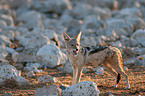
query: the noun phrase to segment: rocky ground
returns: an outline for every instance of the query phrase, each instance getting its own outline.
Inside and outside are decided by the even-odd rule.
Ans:
[[[65,45],[62,34],[64,32],[68,33],[72,37],[73,37],[82,30],[81,44],[82,46],[99,45],[108,45],[114,46],[120,49],[123,55],[124,63],[124,68],[129,76],[130,78],[131,89],[125,90],[125,82],[124,77],[117,88],[110,87],[114,84],[115,79],[107,73],[103,66],[95,68],[90,67],[86,67],[83,69],[83,73],[81,81],[88,81],[86,82],[81,82],[76,86],[80,86],[79,93],[83,92],[82,87],[86,90],[87,90],[85,94],[94,94],[99,93],[98,88],[100,91],[100,95],[103,96],[113,95],[118,96],[120,95],[129,96],[145,95],[145,0],[130,0],[132,1],[124,0],[0,0],[0,94],[5,96],[6,94],[11,96],[12,95],[22,96],[26,95],[31,96],[40,96],[40,94],[58,95],[63,94],[61,95],[71,94],[75,93],[75,86],[68,87],[67,92],[63,91],[67,86],[71,85],[72,79],[72,69],[69,63],[68,58],[66,54]],[[88,85],[86,84],[92,84],[90,90],[85,89]],[[71,93],[66,93],[71,89]]]

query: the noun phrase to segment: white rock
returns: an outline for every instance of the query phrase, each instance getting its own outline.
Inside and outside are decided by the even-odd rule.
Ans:
[[[22,47],[17,47],[15,50],[18,52],[21,52],[25,49]]]
[[[117,8],[121,9],[126,8],[139,8],[140,4],[142,1],[141,2],[139,1],[140,2],[131,1],[129,2],[125,0],[120,0],[122,1],[119,0],[118,3],[118,4]]]
[[[91,6],[88,4],[81,3],[77,3],[77,4],[73,9],[71,13],[71,15],[79,19],[83,19],[85,17],[89,15],[92,15],[93,14],[93,10],[92,6]]]
[[[125,66],[123,66],[123,70],[128,71],[128,68]]]
[[[23,70],[27,72],[31,72],[32,71],[36,73],[42,73],[44,71],[40,70],[37,69],[42,67],[42,65],[38,63],[28,63],[27,62],[26,67],[25,66]]]
[[[18,75],[21,76],[21,72],[22,74],[21,70],[17,70]]]
[[[132,36],[130,37],[132,38],[136,40],[137,40],[138,43],[141,43],[145,41],[145,30],[136,30]]]
[[[26,67],[31,67],[42,68],[42,65],[38,63],[28,63],[27,62]]]
[[[99,96],[100,91],[99,90],[97,87],[98,86],[94,83],[89,81],[84,81],[80,82],[74,85],[67,87],[66,89],[61,91],[61,96]]]
[[[135,60],[134,59],[131,59],[124,61],[123,65],[124,64],[125,65],[130,64],[134,64]]]
[[[4,20],[0,20],[0,27],[3,26],[7,26],[7,24]]]
[[[38,10],[43,12],[48,11],[46,12],[51,12],[60,14],[64,12],[63,11],[67,9],[70,10],[72,9],[70,2],[70,0],[45,0],[44,2],[38,1],[40,0],[36,1],[37,0],[33,1],[34,0],[30,1],[30,5],[32,6],[29,6],[33,9]]]
[[[7,93],[5,93],[0,96],[13,96],[11,92]]]
[[[130,36],[133,32],[133,25],[125,23],[127,24],[125,25],[124,23],[121,27],[121,24],[119,28],[115,28],[113,29],[116,33],[116,34],[120,36],[121,35],[128,36],[129,35]]]
[[[3,44],[7,45],[11,44],[11,41],[9,40],[10,39],[3,35],[0,35],[0,42],[5,43]]]
[[[8,53],[5,49],[6,47],[4,43],[3,43],[1,44],[0,45],[0,60],[2,61],[6,61],[5,58],[8,54]],[[1,43],[1,42],[0,41],[0,43]]]
[[[59,81],[56,79],[56,78],[49,75],[43,75],[45,76],[41,76],[38,78],[38,82],[41,83],[55,83]]]
[[[140,55],[144,55],[145,53],[145,48],[142,48],[140,52]]]
[[[81,30],[83,31],[85,29],[93,29],[91,30],[95,29],[94,30],[100,29],[105,27],[105,23],[101,20],[98,19],[96,15],[92,15],[90,16],[91,15],[87,16],[84,18],[84,20]]]
[[[122,36],[121,34],[120,39],[122,46],[129,46],[130,45],[129,41],[132,42],[129,40],[131,39],[123,35]],[[132,40],[134,40],[133,38]],[[137,42],[136,41],[136,43],[137,43]]]
[[[11,14],[11,11],[9,7],[3,7],[6,6],[2,4],[0,10],[0,14],[4,14],[8,15]]]
[[[134,17],[134,18],[127,17],[123,19],[125,20],[125,21],[133,25],[134,28],[132,29],[135,30],[141,29],[145,27],[145,23],[142,18],[138,18]]]
[[[104,68],[102,67],[95,67],[97,68],[93,68],[93,71],[97,72],[95,73],[98,74],[103,74],[104,72]]]
[[[106,41],[108,39],[107,36],[103,35],[99,35],[101,36],[96,37],[103,41]]]
[[[115,96],[110,92],[109,91],[105,94],[108,96]]]
[[[94,7],[90,5],[87,3],[83,3],[79,2],[79,4],[78,2],[76,6],[75,6],[70,14],[74,17],[79,18],[77,19],[82,19],[86,17],[87,16],[91,15],[95,15],[101,18],[102,19],[106,19],[111,17],[111,10],[110,12],[109,8],[103,8],[105,9],[96,6]]]
[[[15,80],[17,85],[30,85],[30,83],[24,78],[19,75],[17,70],[16,69],[16,68],[8,64],[1,64],[0,67],[0,85],[4,85],[5,80]]]
[[[16,18],[19,22],[20,21],[24,22],[24,25],[23,26],[27,28],[35,28],[33,27],[39,28],[43,28],[43,26],[41,18],[41,14],[35,11],[29,11],[27,12],[22,14]]]
[[[31,10],[29,10],[28,6],[29,7],[30,3],[27,3],[27,4],[23,4],[16,9],[15,11],[16,16],[18,16]],[[20,23],[19,21],[18,23]],[[17,0],[14,0],[17,1]],[[27,1],[25,0],[27,2]],[[23,0],[22,1],[23,1]],[[29,4],[29,5],[28,4]]]
[[[27,4],[27,1],[25,0],[20,0],[22,1],[17,0],[11,1],[12,0],[8,0],[4,2],[8,4],[10,8],[14,8],[14,9],[26,4]]]
[[[144,48],[145,46],[145,42],[144,40],[141,44]]]
[[[33,67],[26,66],[26,68],[25,66],[23,70],[27,72],[34,71],[34,70],[38,70],[37,67],[33,66]]]
[[[50,86],[45,86],[36,90],[34,96],[60,96],[61,92],[61,89],[56,85],[48,85]]]
[[[33,28],[35,29],[31,32],[37,34],[38,34],[36,39],[41,36],[38,35],[42,35],[43,37],[42,38],[46,37],[44,38],[47,40],[42,40],[40,39],[36,42],[40,42],[36,44],[38,44],[40,45],[36,45],[39,46],[43,47],[41,46],[45,44],[46,46],[46,42],[48,44],[52,43],[58,46],[59,46],[59,41],[61,40],[58,40],[58,36],[55,31],[51,29],[47,29],[43,30],[38,28]],[[41,43],[42,44],[40,44],[40,43]]]
[[[29,71],[27,74],[27,77],[34,77],[35,75],[33,71]]]
[[[93,68],[93,71],[104,71],[103,67],[95,67],[97,68]]]
[[[142,15],[141,11],[137,8],[125,8],[121,10],[117,17],[123,17],[127,16],[132,17],[141,17]]]
[[[60,51],[60,49],[58,49],[56,45],[52,44],[48,44],[50,45],[45,45],[41,48],[39,50],[36,55],[37,56],[37,60],[42,64],[44,64],[44,65],[52,68],[57,66],[61,64],[64,64],[66,62],[67,58],[65,54]]]
[[[142,49],[139,47],[132,47],[130,48],[129,48],[133,53],[138,54],[142,52]]]
[[[65,12],[60,18],[60,23],[67,27],[68,27],[68,24],[72,21],[76,19],[72,19],[74,18]]]
[[[1,35],[3,35],[7,37],[9,39],[14,40],[15,36],[15,30],[14,32],[15,28],[11,26],[4,26],[6,27],[2,27],[0,31]]]
[[[96,44],[97,45],[105,45],[105,41],[104,40],[100,40],[102,39],[98,37],[95,38]]]
[[[143,55],[143,65],[145,68],[145,55]]]
[[[134,28],[133,25],[127,22],[125,21],[127,20],[115,18],[111,18],[106,20],[106,25],[107,27],[112,29],[113,28],[117,34],[118,35],[123,35],[127,36],[133,33]]]
[[[61,13],[66,9],[67,9],[71,10],[72,8],[70,2],[70,0],[48,0],[50,1],[46,1],[44,5],[45,5],[46,9],[49,11],[54,11],[56,13]]]
[[[36,34],[40,33],[43,34],[43,35],[48,37],[48,39],[56,39],[57,41],[58,37],[55,31],[51,29],[47,29],[43,30],[39,28],[33,28],[35,29],[31,32],[35,34],[36,32]]]
[[[3,14],[0,14],[0,19],[5,21],[7,24],[7,25],[12,26],[14,26],[14,22],[12,16],[7,15]]]
[[[25,62],[36,62],[37,60],[35,54],[31,54],[30,52],[23,51],[25,52],[19,52],[21,53],[14,52],[16,53],[12,54],[12,58],[15,63],[19,63],[20,61],[20,63]]]
[[[22,70],[24,66],[23,65],[22,63],[15,63],[14,66],[17,70]]]
[[[145,55],[141,55],[143,56],[138,56],[135,61],[134,64],[138,66],[145,66]]]
[[[58,68],[57,66],[57,70],[61,71],[62,69],[63,68],[59,66]]]
[[[69,62],[66,62],[63,67],[61,71],[61,73],[72,73],[73,71],[72,67]]]
[[[29,32],[28,28],[21,27],[18,27],[13,29],[14,31],[14,35],[15,33],[14,37],[18,40],[20,41],[25,38],[22,37],[24,36],[29,33]]]
[[[24,47],[25,46],[26,49],[33,48],[34,49],[38,49],[42,47],[43,45],[50,44],[50,41],[48,37],[44,34],[41,34],[43,33],[36,31],[38,32],[33,31],[33,32],[27,34],[22,37],[24,38],[20,40],[20,45],[21,43]]]
[[[95,6],[99,6],[101,8],[107,8],[112,9],[116,9],[117,5],[116,7],[117,3],[116,0],[104,0],[102,3],[102,0],[92,0],[90,1],[86,0],[82,0],[83,3],[86,3],[94,7]]]
[[[100,17],[102,19],[107,19],[111,17],[112,15],[110,9],[108,8],[94,7],[93,13],[94,12],[93,14]]]
[[[105,72],[101,71],[96,71],[96,74],[103,74]]]
[[[82,73],[87,73],[87,68],[83,68]]]
[[[106,32],[106,36],[110,38],[113,37],[115,40],[116,38],[114,37],[117,37],[117,32],[116,34],[115,30],[109,29],[104,32]]]
[[[80,20],[77,20],[67,14],[63,14],[65,15],[61,16],[59,23],[60,21],[60,25],[62,25],[66,27],[68,27],[66,28],[73,32],[75,31],[77,31],[75,32],[80,31],[81,26],[79,25],[81,25],[79,21]],[[75,34],[70,32],[71,34],[69,35],[73,34]],[[58,26],[59,26],[59,25],[58,24]]]
[[[53,27],[50,29],[52,29],[58,34],[56,35],[62,36],[62,33],[67,31],[67,28],[61,25],[57,26],[55,28]]]
[[[84,46],[91,46],[96,45],[96,42],[94,38],[93,37],[83,36],[82,36],[81,40],[81,44]]]
[[[6,50],[7,52],[12,54],[16,52],[13,48],[7,47],[6,46]]]
[[[43,21],[45,29],[57,29],[52,27],[55,27],[53,26],[58,27],[57,24],[58,24],[58,20],[56,19],[52,19],[48,18]]]
[[[112,27],[120,27],[118,26],[125,23],[126,22],[122,19],[112,18],[108,19],[106,21],[107,26]]]
[[[33,70],[35,73],[43,73],[43,70],[40,70],[37,69]]]
[[[36,1],[33,0],[31,1],[29,1],[29,3],[30,7],[34,9],[39,10],[42,8],[45,8],[44,4],[39,0],[34,0]]]
[[[138,44],[137,40],[133,39],[134,38],[129,38],[125,36],[121,36],[121,41],[120,39],[122,46],[129,46],[134,47],[138,45]]]
[[[142,60],[141,60],[137,58],[134,63],[134,64],[138,66],[142,66],[143,63]]]
[[[115,41],[117,42],[113,42],[112,45],[113,46],[118,48],[123,46],[122,45],[120,41]]]

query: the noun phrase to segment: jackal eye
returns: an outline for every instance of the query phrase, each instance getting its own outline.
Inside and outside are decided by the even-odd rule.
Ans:
[[[79,46],[79,44],[75,44],[78,46]]]
[[[74,46],[74,44],[71,44],[71,46]]]

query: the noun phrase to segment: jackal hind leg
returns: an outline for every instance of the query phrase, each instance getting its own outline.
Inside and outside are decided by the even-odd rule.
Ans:
[[[124,89],[129,89],[130,87],[129,80],[128,76],[122,68],[118,67],[119,68],[114,69],[125,78],[127,87]]]
[[[128,75],[127,75],[123,69],[123,65],[122,67],[123,63],[122,60],[122,56],[117,55],[119,54],[114,54],[116,55],[113,55],[111,60],[109,60],[109,63],[114,70],[119,73],[118,76],[118,78],[120,78],[120,74],[125,78],[127,87],[124,89],[129,89],[130,88],[129,79]]]
[[[118,78],[118,73],[110,66],[108,62],[104,62],[103,65],[109,74],[114,76],[116,80],[115,81],[115,85],[114,83],[113,87],[117,87],[117,85],[118,85],[120,80],[122,79],[120,78]]]

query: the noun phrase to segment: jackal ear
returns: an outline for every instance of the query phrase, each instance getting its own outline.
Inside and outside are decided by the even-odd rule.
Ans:
[[[63,33],[64,39],[65,41],[69,41],[70,39],[70,38],[64,31]]]
[[[81,33],[83,32],[80,32],[73,38],[77,40],[78,43],[80,41]]]

